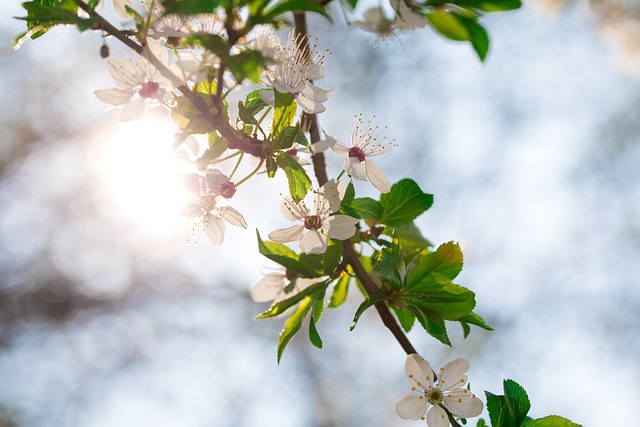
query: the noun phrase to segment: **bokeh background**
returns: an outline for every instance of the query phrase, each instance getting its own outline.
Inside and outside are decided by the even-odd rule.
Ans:
[[[395,400],[408,391],[403,372],[404,354],[372,310],[351,333],[351,316],[361,298],[353,288],[346,306],[326,313],[318,326],[326,346],[318,351],[300,333],[277,366],[274,347],[283,320],[252,320],[265,307],[251,302],[247,287],[274,266],[257,255],[254,228],[264,233],[284,226],[276,201],[280,189],[259,184],[237,195],[238,202],[250,224],[249,230],[229,229],[225,246],[214,249],[203,234],[157,202],[165,184],[146,175],[171,138],[165,113],[156,113],[154,129],[117,124],[117,111],[105,112],[92,90],[113,86],[100,55],[101,37],[62,27],[14,52],[10,39],[22,30],[19,1],[4,1],[0,12],[0,426],[280,426],[412,426],[395,415]],[[640,397],[640,338],[640,80],[640,23],[631,0],[530,1],[518,12],[485,17],[493,42],[487,64],[480,64],[468,46],[444,41],[427,29],[387,39],[346,27],[340,8],[335,7],[336,27],[312,17],[310,27],[322,46],[333,50],[321,87],[336,89],[320,122],[326,131],[346,140],[354,114],[373,115],[399,147],[377,161],[392,181],[410,176],[435,197],[434,207],[417,221],[431,242],[459,241],[465,254],[465,267],[458,281],[477,292],[477,311],[495,327],[495,333],[475,329],[466,341],[452,323],[453,348],[446,348],[418,329],[409,334],[419,351],[437,367],[456,356],[470,358],[472,390],[500,392],[502,379],[513,378],[526,388],[533,403],[532,417],[559,414],[590,427],[629,425]],[[113,53],[125,51],[117,41],[108,41]],[[341,163],[334,158],[329,168],[337,173]]]

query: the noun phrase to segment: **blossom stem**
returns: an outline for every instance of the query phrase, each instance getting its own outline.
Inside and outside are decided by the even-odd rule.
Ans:
[[[235,166],[229,176],[229,180],[230,182],[232,178],[238,169],[244,156],[244,153],[241,153],[237,161]]]
[[[264,163],[265,160],[261,158],[260,162],[256,168],[248,175],[237,183],[234,185],[237,187],[255,175],[260,169]]]
[[[350,265],[353,271],[362,284],[369,296],[375,295],[379,294],[380,290],[366,270],[361,262],[350,241],[346,240],[343,243],[343,258],[346,263]],[[389,329],[403,349],[408,354],[418,353],[417,352],[393,316],[384,302],[380,302],[374,305],[385,326]],[[299,12],[294,14],[294,19],[297,37],[301,40],[301,48],[305,50],[308,55],[309,49],[306,16],[304,12]],[[320,186],[324,185],[328,180],[324,153],[315,153],[312,157],[314,172]],[[303,129],[308,129],[312,144],[320,141],[320,135],[317,117],[315,114],[309,114],[305,112],[302,117]]]

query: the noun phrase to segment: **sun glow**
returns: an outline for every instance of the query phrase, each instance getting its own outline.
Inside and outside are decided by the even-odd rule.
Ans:
[[[120,123],[113,128],[101,133],[98,137],[92,153],[100,179],[110,196],[115,202],[114,211],[122,213],[144,229],[162,234],[170,233],[176,223],[180,221],[180,214],[189,195],[184,185],[185,163],[180,161],[172,148],[175,127],[166,121],[150,118],[133,122]]]

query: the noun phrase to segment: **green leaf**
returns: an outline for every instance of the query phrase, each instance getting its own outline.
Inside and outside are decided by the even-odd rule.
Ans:
[[[511,417],[514,421],[515,427],[520,427],[527,414],[531,407],[530,401],[524,388],[514,381],[506,379],[503,384],[506,400]]]
[[[459,20],[457,15],[452,14],[442,9],[437,9],[431,12],[427,12],[425,16],[433,29],[445,37],[455,41],[464,41],[469,40],[469,33],[467,27]]]
[[[344,272],[340,277],[334,287],[333,291],[328,307],[332,308],[336,308],[343,304],[347,298],[348,290],[349,285],[351,277],[348,273]]]
[[[321,261],[321,256],[317,255],[300,255],[281,243],[271,242],[262,240],[258,231],[257,233],[258,246],[260,254],[288,269],[298,272],[304,277],[312,278],[319,277],[325,274],[322,268]]]
[[[332,273],[334,269],[338,266],[342,257],[342,250],[343,246],[341,241],[330,239],[326,250],[324,254],[320,255],[322,258],[322,267],[325,273],[328,274]]]
[[[477,421],[476,427],[487,427],[487,425],[484,419],[483,420],[482,418]]]
[[[463,330],[463,338],[466,339],[470,334],[471,330],[469,324],[464,322],[460,322],[461,325]]]
[[[341,203],[341,207],[350,205],[354,199],[355,197],[355,189],[352,181],[350,181],[346,188],[344,197],[343,198]]]
[[[294,119],[297,107],[293,97],[287,93],[281,93],[274,89],[274,112],[272,124],[272,135],[278,135],[282,129],[292,125]]]
[[[377,222],[382,214],[382,205],[377,201],[368,197],[358,198],[352,200],[349,205],[345,208],[345,212],[351,216],[362,219],[372,224]]]
[[[72,0],[34,0],[34,1],[22,3],[22,7],[27,11],[27,16],[15,18],[26,21],[28,31],[19,35],[14,38],[14,45],[18,46],[23,42],[25,37],[36,39],[42,36],[50,29],[59,25],[75,25],[80,31],[84,31],[94,26],[98,19],[94,17],[85,18],[78,16],[78,5]]]
[[[385,230],[385,234],[390,235],[395,234],[403,246],[418,249],[429,248],[434,245],[424,237],[413,221],[396,227],[389,227]]]
[[[208,160],[218,159],[228,148],[228,143],[226,139],[221,137],[217,132],[211,132],[208,136],[208,142],[209,148],[206,153],[204,157]]]
[[[470,41],[480,60],[483,61],[485,60],[489,50],[490,41],[489,36],[485,28],[474,19],[458,16],[458,18],[463,25],[467,28]]]
[[[350,331],[354,329],[358,321],[361,316],[367,309],[376,304],[383,301],[388,300],[389,297],[385,295],[376,295],[368,298],[363,301],[357,309],[354,316],[353,323],[354,324],[350,327]]]
[[[312,317],[309,322],[309,338],[311,342],[314,346],[318,348],[322,348],[323,344],[318,332],[316,328],[316,320],[314,320],[314,316],[312,313]]]
[[[190,15],[204,13],[210,13],[217,7],[227,8],[232,3],[228,0],[163,0],[162,3],[165,10],[165,14],[175,14]]]
[[[325,7],[320,6],[316,0],[287,0],[277,4],[272,8],[266,12],[265,17],[268,18],[274,18],[287,12],[314,12],[319,14],[331,21],[331,17],[324,8]]]
[[[464,2],[467,4],[483,11],[490,12],[494,12],[507,11],[514,10],[520,8],[522,4],[521,0],[495,0],[479,1],[471,0],[473,1]],[[460,1],[456,3],[461,4]]]
[[[472,312],[455,320],[462,322],[474,325],[483,328],[483,329],[492,331],[493,330],[484,320],[484,319],[475,313]]]
[[[291,147],[298,138],[299,135],[303,133],[299,125],[294,126],[289,126],[282,128],[273,141],[272,150],[285,150]]]
[[[430,208],[433,203],[433,196],[422,191],[416,182],[410,179],[403,179],[392,186],[389,192],[381,195],[380,202],[382,206],[382,213],[379,219],[380,223],[393,227],[412,222],[417,217]]]
[[[424,329],[432,336],[441,342],[446,345],[451,346],[450,340],[448,336],[444,319],[439,314],[429,310],[426,310],[414,305],[410,305],[410,309]]]
[[[401,308],[394,308],[394,311],[399,322],[405,331],[408,332],[411,330],[415,322],[416,318],[413,314],[409,309]]]
[[[278,152],[276,159],[277,165],[284,170],[288,180],[290,194],[293,200],[298,203],[303,199],[312,187],[312,183],[304,168],[297,162],[295,158],[284,152]]]
[[[265,158],[265,165],[268,177],[272,179],[275,175],[278,167],[276,160],[273,157],[269,156]]]
[[[277,362],[279,363],[284,350],[292,338],[300,329],[304,320],[309,312],[311,305],[312,297],[306,297],[300,304],[291,316],[285,323],[285,327],[280,333],[277,346]]]
[[[573,422],[565,418],[558,416],[552,415],[546,417],[529,421],[523,424],[524,427],[584,427],[581,425]]]
[[[325,282],[318,282],[286,299],[273,304],[270,308],[257,316],[256,319],[263,319],[273,317],[284,313],[288,308],[292,307],[307,297],[313,296],[318,292],[324,292],[328,284]]]
[[[400,256],[397,252],[390,249],[383,249],[380,253],[379,257],[374,265],[374,271],[379,272],[380,277],[386,279],[386,281],[393,289],[398,290],[403,286],[404,274],[400,273],[402,268],[403,272],[406,268]]]
[[[424,291],[430,289],[434,286],[438,289],[443,278],[450,281],[456,278],[463,268],[463,255],[458,244],[452,242],[448,242],[439,246],[436,251],[423,255],[411,271],[407,279],[407,289]]]
[[[452,283],[441,285],[440,289],[434,289],[429,292],[419,293],[411,293],[405,297],[405,300],[410,302],[424,311],[432,311],[447,320],[456,320],[472,311],[476,304],[475,299],[475,294],[466,288]]]
[[[357,5],[358,0],[346,0],[347,4],[351,7],[352,10],[355,10]]]
[[[501,395],[495,395],[485,390],[486,403],[492,427],[515,427],[512,419],[510,416],[505,396]]]

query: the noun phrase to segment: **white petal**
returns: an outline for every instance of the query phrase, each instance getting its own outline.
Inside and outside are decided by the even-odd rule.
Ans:
[[[219,212],[220,216],[230,223],[235,226],[245,228],[249,228],[242,214],[235,209],[229,206],[227,206],[220,209]]]
[[[209,214],[204,217],[204,227],[205,231],[211,242],[215,246],[220,246],[223,242],[226,228],[224,223],[221,219]]]
[[[225,183],[229,181],[228,177],[224,173],[218,169],[210,169],[206,171],[205,178],[208,187],[213,193],[218,194],[220,193],[220,186]]]
[[[443,401],[446,407],[455,415],[459,417],[465,418],[478,416],[482,411],[484,406],[482,401],[466,389],[461,389],[445,395]]]
[[[464,374],[469,370],[469,362],[463,358],[459,358],[449,362],[440,370],[438,382],[439,387],[444,391],[453,390],[463,387],[466,383],[468,377]]]
[[[108,65],[108,70],[118,86],[127,89],[132,89],[136,86],[144,83],[144,77],[140,72],[140,71],[132,61],[128,59],[124,59],[122,60],[110,61]]]
[[[406,359],[404,371],[411,386],[425,390],[429,388],[433,387],[433,371],[428,362],[417,354],[409,354]]]
[[[348,154],[349,150],[349,148],[343,144],[339,142],[333,137],[328,135],[326,140],[322,140],[327,142],[327,143],[335,153],[340,155],[344,155]]]
[[[390,191],[391,185],[382,171],[376,164],[369,160],[365,160],[364,163],[365,172],[369,182],[377,189],[382,193],[386,193]]]
[[[97,90],[94,92],[98,99],[103,102],[115,106],[119,106],[128,103],[136,92],[129,90],[117,88],[111,89],[105,89]]]
[[[321,254],[325,252],[327,247],[328,241],[327,237],[321,233],[317,231],[313,230],[309,230],[305,232],[300,241],[300,249],[304,252],[310,254]]]
[[[302,93],[300,93],[296,98],[297,104],[306,112],[310,114],[315,114],[320,113],[326,111],[326,108],[322,104],[322,103],[315,100],[309,97]]]
[[[146,110],[146,101],[142,98],[138,98],[124,105],[123,109],[120,113],[119,118],[120,121],[129,121],[136,120],[140,118],[145,114]]]
[[[311,145],[310,151],[314,153],[319,153],[324,152],[329,149],[329,144],[328,144],[326,139],[325,139],[312,144]]]
[[[410,10],[408,6],[405,4],[404,0],[400,0],[398,6],[397,10],[401,16],[404,21],[410,25],[420,28],[424,28],[426,25],[426,19],[423,17]]]
[[[361,180],[367,180],[367,175],[365,170],[365,166],[355,157],[348,157],[344,163],[344,169],[348,175],[356,179]]]
[[[427,414],[426,419],[428,427],[449,427],[450,425],[446,412],[440,407],[436,405],[432,405]]]
[[[303,225],[295,225],[288,228],[276,230],[272,232],[268,235],[271,240],[275,242],[282,243],[286,243],[290,242],[299,241],[303,237],[304,227]]]
[[[307,82],[304,88],[301,93],[307,97],[321,103],[327,101],[331,96],[334,90],[325,90],[318,87],[311,83]]]
[[[339,194],[338,184],[335,179],[331,179],[321,187],[321,191],[325,198],[330,204],[330,208],[331,212],[336,212],[340,207],[341,201],[340,192]]]
[[[322,65],[318,64],[310,64],[307,68],[306,73],[306,77],[311,80],[319,80],[323,78],[325,74],[324,73],[324,68]]]
[[[340,240],[345,240],[351,238],[355,234],[357,230],[355,226],[359,220],[350,216],[344,215],[336,215],[331,217],[326,221],[330,224],[327,230],[327,236],[330,238],[334,238]]]
[[[290,197],[283,197],[281,201],[280,209],[284,217],[290,221],[303,220],[308,214],[304,208],[299,204],[295,203]]]
[[[273,90],[261,90],[259,93],[260,98],[267,104],[271,106],[274,106],[275,102],[275,95]]]
[[[424,415],[429,405],[429,403],[424,395],[410,394],[406,394],[396,403],[396,412],[399,417],[406,420],[420,420]]]
[[[266,302],[271,301],[277,298],[279,294],[283,292],[285,285],[285,275],[281,273],[273,272],[266,275],[262,278],[251,285],[249,292],[251,297],[254,302]]]

